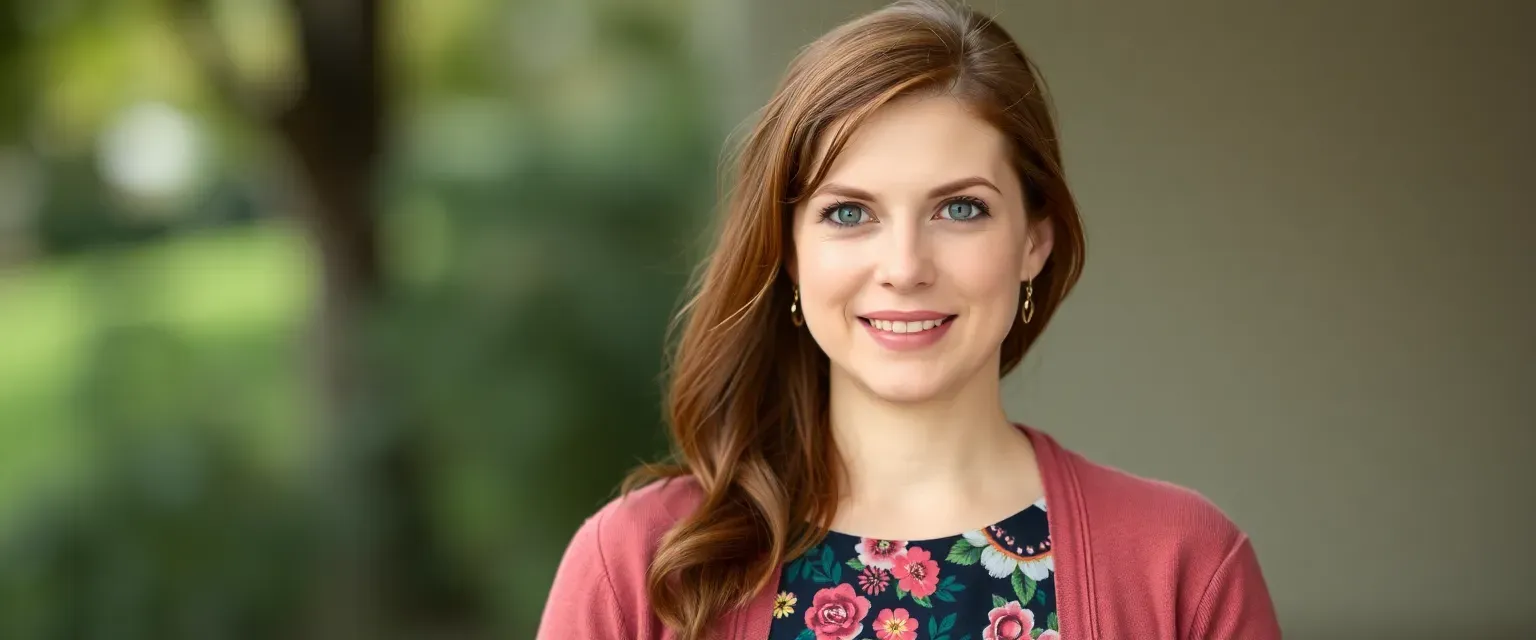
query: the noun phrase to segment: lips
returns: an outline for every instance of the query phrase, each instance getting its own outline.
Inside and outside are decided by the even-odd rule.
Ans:
[[[860,322],[876,344],[891,352],[920,352],[939,343],[949,331],[958,316],[932,312],[881,312],[860,317]]]
[[[864,319],[911,322],[912,321],[939,320],[953,317],[953,315],[937,311],[925,310],[906,311],[888,310],[882,310],[859,315]]]
[[[956,316],[939,314],[924,314],[919,318],[910,317],[917,314],[910,314],[907,319],[900,319],[892,318],[888,315],[884,317],[860,317],[861,321],[872,329],[883,333],[900,334],[914,334],[935,329],[952,320]]]

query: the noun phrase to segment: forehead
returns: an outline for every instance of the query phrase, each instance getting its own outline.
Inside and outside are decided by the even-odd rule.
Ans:
[[[876,192],[899,189],[903,187],[922,188],[964,177],[981,176],[1006,189],[1003,183],[1015,183],[1009,146],[1004,135],[988,122],[974,114],[958,99],[947,96],[902,97],[882,106],[865,119],[853,132],[823,178],[825,182],[848,184]],[[825,153],[831,135],[819,141],[818,154]]]

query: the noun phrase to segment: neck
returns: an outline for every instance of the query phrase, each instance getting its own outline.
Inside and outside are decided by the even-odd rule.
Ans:
[[[1038,484],[1033,455],[1026,437],[1011,424],[1002,407],[999,377],[994,364],[951,393],[919,403],[893,403],[877,397],[848,376],[833,370],[830,387],[830,414],[832,434],[844,466],[844,490],[838,510],[861,528],[883,525],[869,522],[871,513],[889,513],[892,519],[910,518],[919,504],[926,517],[944,519],[934,508],[953,509],[956,517],[970,517],[977,510],[997,511],[1000,503],[1012,504]]]

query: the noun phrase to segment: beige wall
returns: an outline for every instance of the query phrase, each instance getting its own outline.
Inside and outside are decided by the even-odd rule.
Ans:
[[[1042,66],[1060,109],[1070,177],[1079,195],[1091,238],[1086,276],[1038,351],[1008,382],[1009,410],[1099,461],[1193,487],[1213,499],[1254,537],[1289,638],[1504,636],[1523,630],[1536,638],[1536,495],[1536,100],[1536,1],[1120,2],[977,0],[974,5],[995,13]],[[741,115],[764,98],[793,51],[836,23],[882,3],[834,0],[762,0],[735,18],[741,30]]]

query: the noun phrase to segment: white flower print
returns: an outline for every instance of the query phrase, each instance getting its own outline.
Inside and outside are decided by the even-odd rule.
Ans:
[[[1032,544],[1026,545],[1009,537],[1005,531],[993,526],[983,530],[971,530],[962,535],[973,546],[982,548],[980,561],[990,576],[1006,580],[1017,568],[1034,581],[1038,582],[1050,576],[1054,569],[1053,554],[1048,540],[1037,546]]]

